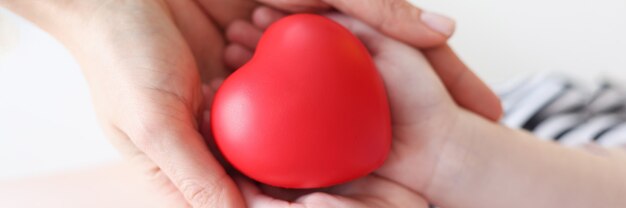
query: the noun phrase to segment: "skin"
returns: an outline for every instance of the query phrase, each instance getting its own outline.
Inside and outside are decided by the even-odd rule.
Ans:
[[[434,30],[422,21],[422,14],[427,12],[413,6],[408,1],[402,0],[362,0],[357,3],[352,0],[258,0],[261,2],[288,12],[324,12],[333,8],[338,10],[347,15],[352,16],[366,23],[372,27],[394,38],[414,46],[421,48],[427,48],[439,46],[444,43],[451,36],[454,31],[454,22],[450,19],[449,27],[443,32]]]
[[[243,179],[237,180],[246,204],[253,207],[261,207],[270,205],[295,207],[323,205],[336,206],[392,206],[413,198],[416,206],[425,205],[417,193],[436,205],[444,207],[622,207],[626,202],[621,195],[626,187],[624,162],[626,157],[622,151],[593,148],[592,154],[579,150],[566,148],[540,141],[528,134],[500,126],[480,115],[469,111],[455,97],[444,78],[438,78],[437,62],[429,60],[431,66],[416,48],[373,32],[371,28],[355,21],[340,17],[334,17],[364,40],[376,59],[389,91],[394,120],[394,152],[384,166],[373,175],[346,185],[326,190],[314,190],[312,194],[298,193],[289,197],[289,190],[276,190],[263,186],[258,186]],[[27,183],[3,185],[2,196],[10,196]],[[177,208],[180,202],[177,197],[161,197],[143,198],[139,194],[136,199],[159,200],[171,200]],[[38,182],[35,187],[54,187],[54,179]],[[244,52],[252,49],[245,46],[245,41],[235,41]],[[102,180],[105,175],[84,180],[88,182]],[[395,190],[388,195],[375,192],[377,190]],[[262,24],[254,24],[251,28],[261,32]],[[133,186],[134,179],[118,187]],[[239,34],[230,27],[228,33]],[[148,189],[161,193],[163,189]],[[8,197],[3,203],[18,197]],[[281,198],[296,200],[289,203]],[[245,59],[233,52],[235,58]],[[131,168],[137,168],[136,163],[132,163]],[[115,196],[116,192],[112,192],[107,196]],[[224,204],[216,203],[211,205],[219,206]],[[369,39],[378,40],[367,43]]]
[[[618,149],[604,149],[595,145],[586,146],[587,151],[568,148],[544,142],[527,133],[507,128],[460,107],[446,89],[445,81],[438,79],[433,67],[439,65],[430,63],[416,48],[383,35],[365,24],[342,15],[329,15],[335,20],[342,24],[360,38],[369,49],[385,82],[392,111],[393,133],[393,148],[386,163],[371,176],[390,181],[423,195],[431,203],[444,207],[620,207],[626,203],[621,195],[626,189],[626,153]],[[238,45],[240,53],[231,53],[230,65],[240,65],[253,50],[263,29],[284,15],[278,11],[261,8],[254,13],[253,24],[242,22],[229,26],[229,34],[242,36],[228,47]],[[252,184],[240,184],[250,207],[316,207],[314,202],[298,200],[311,195],[303,195],[292,204],[279,199],[286,193],[265,192],[254,189]],[[348,201],[343,194],[332,189],[327,191],[317,203],[327,202],[328,207],[350,207],[341,202]],[[371,189],[361,189],[361,195],[376,196]],[[248,28],[246,33],[237,34],[240,28]],[[394,199],[395,195],[391,194],[380,199]],[[371,180],[359,183],[376,183]],[[257,33],[252,32],[255,26]],[[413,206],[409,203],[403,206]]]
[[[217,206],[244,207],[241,195],[234,182],[210,152],[199,130],[203,116],[205,97],[201,87],[201,76],[206,80],[226,75],[221,56],[225,42],[220,27],[235,19],[249,17],[254,2],[242,1],[221,6],[235,13],[217,18],[206,15],[211,2],[201,4],[190,1],[161,1],[155,0],[117,1],[82,1],[2,1],[11,9],[30,19],[51,33],[67,46],[80,64],[89,85],[101,124],[111,141],[144,177],[160,195],[176,207],[212,207]],[[60,12],[67,12],[63,19],[53,21],[48,18]]]
[[[0,4],[32,21],[57,38],[70,50],[79,63],[88,82],[99,119],[110,140],[128,159],[144,178],[161,197],[177,207],[244,207],[242,195],[232,179],[207,147],[211,140],[208,134],[202,135],[202,126],[206,126],[206,105],[211,102],[211,88],[228,74],[223,55],[229,51],[223,30],[237,19],[249,19],[256,2],[247,0],[218,1],[214,0],[183,1],[165,0],[57,0],[45,1],[23,0],[0,0]],[[333,7],[367,19],[369,11],[381,17],[390,17],[404,23],[378,28],[387,34],[405,38],[417,46],[431,46],[442,44],[449,36],[438,34],[435,39],[423,39],[423,34],[437,34],[424,26],[415,15],[422,11],[398,0],[372,1],[359,5],[365,10],[346,10],[347,1],[330,1],[312,4],[322,5],[321,11]],[[437,73],[459,104],[490,119],[497,119],[502,111],[494,94],[461,63],[457,61],[458,65],[436,68]],[[441,51],[439,56],[431,56],[431,63],[455,63],[456,57],[447,46],[427,50]],[[470,103],[471,98],[482,98],[482,104]],[[404,12],[397,16],[393,8],[402,8]],[[272,2],[277,8],[288,7]],[[380,5],[381,10],[374,10]]]
[[[80,208],[84,207],[99,208],[127,208],[150,207],[157,208],[180,207],[179,202],[175,199],[162,194],[161,190],[153,188],[153,186],[143,173],[136,171],[135,163],[119,161],[111,164],[105,164],[79,170],[71,170],[60,173],[48,174],[44,176],[31,177],[8,181],[0,181],[0,206],[5,207],[34,208],[46,207],[53,208]]]
[[[383,34],[417,48],[421,49],[428,60],[433,66],[435,71],[456,103],[464,108],[476,113],[490,120],[498,120],[502,114],[502,110],[499,100],[495,95],[459,58],[445,42],[454,32],[454,21],[445,17],[447,23],[444,32],[437,31],[425,23],[424,19],[433,13],[413,6],[405,0],[361,0],[357,2],[353,0],[258,0],[281,10],[292,12],[327,12],[329,7],[360,20]],[[271,19],[271,15],[266,18]],[[437,27],[442,28],[442,24]]]
[[[304,190],[294,194],[289,191],[267,186],[259,186],[241,177],[237,177],[237,183],[245,198],[248,207],[384,207],[428,207],[427,203],[418,193],[411,190],[402,185],[383,177],[379,174],[373,174],[347,184],[326,189],[312,190]],[[98,184],[105,189],[99,189],[104,195],[108,195],[113,202],[103,203],[107,206],[125,207],[140,206],[161,206],[165,204],[175,203],[165,198],[161,198],[148,188],[149,186],[136,181],[137,175],[132,174],[128,177],[121,177],[130,167],[129,165],[108,167],[104,169],[70,175],[58,176],[46,179],[30,180],[19,183],[23,187],[18,190],[30,190],[24,186],[43,186],[51,188],[58,184],[63,184],[67,187],[78,186],[95,178],[102,180],[113,181],[118,178],[127,186],[132,188],[131,195],[125,197],[140,199],[134,204],[125,203],[118,199],[123,197],[109,192],[122,184]],[[382,66],[381,72],[386,79],[389,74],[403,73],[414,68],[423,68],[431,72],[431,76],[435,76],[425,58],[415,49],[383,36],[359,22],[345,16],[335,16],[350,28],[355,28],[354,32],[361,37],[370,40],[366,44],[370,50],[380,51],[373,54],[378,65]],[[80,200],[76,203],[80,204],[105,206],[96,199],[91,200]],[[398,80],[401,76],[394,75],[384,81],[392,83]],[[405,89],[393,87],[388,90],[392,92],[400,89],[404,93]],[[387,62],[400,63],[399,65],[385,66]],[[403,102],[394,96],[391,103]],[[35,203],[56,204],[40,200]],[[29,204],[29,200],[23,200],[21,205]],[[405,56],[395,56],[406,52],[410,52]],[[272,198],[265,193],[273,193]],[[77,188],[68,190],[71,191],[79,189]],[[209,89],[204,93],[210,93]],[[0,189],[1,194],[4,189]],[[6,189],[8,194],[10,189]],[[53,196],[48,198],[57,198]]]
[[[392,110],[393,140],[392,151],[384,166],[367,178],[352,184],[343,185],[343,189],[353,186],[371,186],[371,188],[347,188],[353,192],[359,190],[357,196],[371,196],[378,201],[397,200],[407,202],[398,206],[388,203],[384,206],[379,206],[375,203],[368,203],[374,207],[399,207],[414,206],[415,202],[397,199],[402,197],[395,194],[386,194],[378,195],[381,189],[379,181],[384,181],[402,190],[406,184],[396,184],[402,180],[408,180],[417,187],[411,191],[416,194],[426,188],[432,176],[437,159],[445,143],[446,132],[453,126],[458,108],[424,55],[416,48],[386,36],[361,22],[343,15],[334,14],[329,17],[342,24],[360,38],[369,50],[386,85]],[[322,194],[315,192],[297,197],[293,203],[279,200],[283,196],[267,196],[249,183],[239,182],[240,186],[248,202],[248,207],[315,207],[321,203],[326,203],[321,207],[368,207],[367,200],[350,198],[350,192],[345,193],[334,188]],[[265,28],[286,14],[275,10],[261,7],[253,15],[254,24],[247,22],[235,22],[227,30],[232,43],[227,49],[227,65],[238,66],[246,62]],[[356,200],[363,203],[352,203]],[[418,147],[421,151],[415,151]]]
[[[432,114],[447,111],[449,106],[443,105],[440,110],[439,106],[443,100],[451,98],[440,96],[447,94],[444,88],[426,59],[417,49],[385,36],[362,23],[346,16],[335,15],[331,16],[348,28],[359,37],[369,49],[375,61],[386,84],[392,110],[394,132],[403,132],[406,126],[426,117],[433,117]],[[321,203],[324,203],[322,207],[369,207],[405,207],[417,204],[408,200],[399,200],[400,196],[393,194],[384,194],[394,192],[379,192],[388,189],[379,186],[395,187],[397,189],[403,189],[402,185],[391,183],[388,179],[390,175],[396,175],[406,172],[397,170],[407,155],[402,152],[406,141],[398,140],[403,138],[395,135],[393,148],[390,157],[382,168],[374,174],[354,184],[344,185],[340,190],[352,190],[346,193],[332,188],[329,195],[316,192],[297,197],[293,204],[263,195],[258,189],[251,188],[251,184],[240,183],[244,194],[249,200],[248,207],[315,207]],[[277,11],[266,8],[259,8],[254,15],[255,25],[243,22],[234,23],[228,30],[229,37],[242,42],[233,42],[241,53],[231,53],[227,56],[228,64],[235,66],[242,64],[235,61],[247,61],[240,57],[228,57],[232,56],[243,56],[248,57],[256,45],[263,29],[283,15]],[[397,200],[407,202],[399,205],[388,203],[384,206],[380,206],[381,203],[364,203],[369,200],[349,197],[353,191],[358,191],[357,196],[372,196],[374,201]],[[420,180],[427,181],[429,176],[421,173],[430,171],[425,169],[416,175],[426,175]],[[418,167],[427,162],[423,160],[409,165]],[[354,188],[346,188],[352,186],[370,186],[371,188],[364,189]],[[421,154],[412,156],[418,158],[424,156],[429,159],[433,156]],[[437,87],[427,87],[423,90],[416,90],[431,85]],[[432,97],[432,99],[421,99],[424,97]],[[384,180],[388,185],[381,184]],[[406,170],[407,166],[401,168]],[[415,83],[420,83],[416,87]],[[406,96],[413,94],[416,96]],[[450,99],[448,104],[452,104]],[[432,120],[437,123],[440,121]]]

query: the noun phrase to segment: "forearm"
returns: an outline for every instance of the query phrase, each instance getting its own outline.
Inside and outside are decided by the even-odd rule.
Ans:
[[[87,169],[70,171],[59,174],[28,178],[8,182],[0,181],[0,207],[9,207],[32,208],[42,207],[55,208],[76,208],[80,207],[101,208],[108,208],[112,207],[121,208],[150,207],[176,207],[171,205],[168,196],[158,192],[139,174],[128,163],[119,163]]]
[[[541,141],[526,133],[509,129],[487,121],[464,111],[455,132],[466,134],[452,137],[443,154],[442,161],[426,194],[429,198],[443,207],[620,207],[626,205],[626,198],[621,196],[626,190],[626,170],[623,164],[616,160],[587,153],[580,150],[572,149]]]
[[[76,1],[64,0],[0,0],[0,7],[4,7],[36,24],[46,30],[55,29],[53,28],[63,22],[69,23],[67,20],[72,10],[78,10],[71,7],[78,8]]]
[[[17,14],[32,22],[61,41],[66,45],[78,38],[76,34],[82,34],[81,31],[85,31],[88,27],[93,27],[92,21],[102,19],[97,17],[102,16],[100,11],[108,5],[114,4],[115,1],[83,0],[0,0],[0,7],[3,7]]]

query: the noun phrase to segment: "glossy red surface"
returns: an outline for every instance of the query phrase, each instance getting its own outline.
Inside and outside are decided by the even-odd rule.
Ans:
[[[228,161],[244,174],[263,183],[275,186],[291,188],[311,188],[331,186],[366,175],[382,165],[388,154],[391,142],[391,131],[390,112],[384,85],[367,50],[356,37],[340,25],[322,16],[306,14],[300,14],[287,17],[273,24],[263,36],[252,60],[227,78],[217,92],[212,107],[212,126],[217,145]]]

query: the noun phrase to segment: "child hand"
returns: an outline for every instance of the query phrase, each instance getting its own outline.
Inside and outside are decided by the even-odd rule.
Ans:
[[[450,131],[455,127],[460,108],[456,105],[432,67],[422,53],[417,49],[381,34],[363,23],[347,16],[336,14],[327,15],[343,25],[356,35],[365,45],[369,50],[385,83],[388,94],[392,114],[393,136],[392,150],[386,163],[371,176],[343,186],[348,188],[354,184],[386,184],[399,190],[416,193],[426,191],[441,158],[441,153],[444,149]],[[254,25],[246,22],[238,22],[230,26],[226,33],[233,43],[227,47],[225,58],[226,63],[234,68],[241,66],[251,58],[254,49],[264,29],[273,22],[285,15],[276,11],[264,9],[263,15],[254,15]],[[322,202],[336,202],[342,205],[358,202],[365,204],[363,199],[350,197],[343,192],[330,192],[335,195],[322,194],[315,197],[304,196],[295,201],[304,204]],[[240,183],[246,198],[253,207],[260,204],[272,203],[276,205],[288,203],[262,195],[260,191],[248,183]],[[381,193],[377,195],[376,188],[359,189],[359,195],[366,195],[384,201],[393,201],[401,195]],[[415,194],[412,198],[419,197]],[[324,199],[319,201],[317,197]]]

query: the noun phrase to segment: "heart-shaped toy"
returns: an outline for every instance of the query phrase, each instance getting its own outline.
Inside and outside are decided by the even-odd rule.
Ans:
[[[251,178],[266,184],[288,188],[314,188],[331,186],[364,176],[375,170],[384,163],[391,145],[391,130],[390,111],[384,85],[366,48],[353,34],[340,25],[325,17],[309,14],[299,14],[286,17],[273,24],[264,34],[252,59],[226,79],[216,93],[212,107],[211,121],[214,137],[221,152],[234,167]]]

